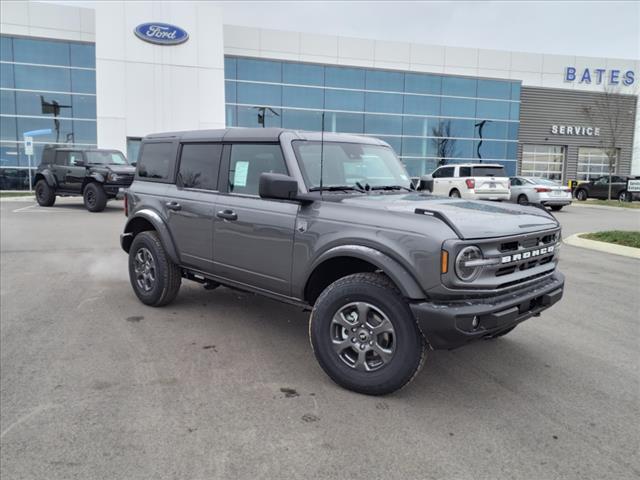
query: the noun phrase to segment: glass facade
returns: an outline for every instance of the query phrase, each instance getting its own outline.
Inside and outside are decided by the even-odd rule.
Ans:
[[[604,149],[589,147],[579,147],[578,151],[577,180],[590,180],[605,175],[609,175],[609,159],[605,150]],[[619,151],[616,150],[613,164],[612,173],[616,173],[617,161]]]
[[[563,170],[565,155],[565,147],[554,145],[523,145],[521,172],[521,176],[535,177],[539,177],[562,182],[563,176]]]
[[[23,133],[38,130],[50,131],[42,135],[34,136],[34,153],[31,163],[32,167],[39,165],[44,145],[57,145],[95,147],[97,143],[96,106],[95,46],[88,43],[27,38],[4,35],[0,37],[0,165],[2,181],[0,188],[28,188],[27,170],[29,162],[24,150]]]
[[[225,62],[226,123],[230,127],[276,127],[320,131],[324,125],[325,131],[338,132],[375,136],[389,143],[396,151],[413,177],[432,172],[439,163],[455,163],[484,161],[503,163],[511,176],[516,172],[520,100],[520,81],[480,79],[452,76],[256,59],[227,56]]]

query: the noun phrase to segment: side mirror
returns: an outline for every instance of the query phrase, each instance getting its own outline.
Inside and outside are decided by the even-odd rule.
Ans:
[[[269,173],[261,173],[259,180],[259,194],[261,198],[265,198],[291,200],[295,200],[298,194],[298,182],[291,177],[283,174]]]
[[[135,167],[137,166],[137,162],[135,161],[133,162],[131,162],[130,165]]]
[[[83,160],[76,160],[74,166],[82,167],[86,166],[85,161]]]
[[[432,192],[433,190],[433,182],[434,184],[433,176],[429,174],[430,175],[423,175],[420,179],[419,190],[424,191],[428,191]]]

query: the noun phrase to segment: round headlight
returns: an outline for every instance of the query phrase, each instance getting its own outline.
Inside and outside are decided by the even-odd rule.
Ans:
[[[474,280],[482,269],[482,265],[475,266],[469,265],[469,262],[483,259],[482,251],[477,246],[467,246],[458,253],[455,263],[455,271],[460,280],[467,282]]]

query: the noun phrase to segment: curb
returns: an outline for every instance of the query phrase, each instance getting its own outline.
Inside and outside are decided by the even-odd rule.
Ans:
[[[632,247],[625,246],[582,238],[579,236],[589,232],[582,232],[570,236],[564,239],[563,242],[568,245],[602,252],[640,260],[640,249]]]
[[[581,208],[590,208],[606,210],[621,211],[631,211],[631,212],[635,211],[640,212],[640,209],[631,208],[623,207],[619,207],[603,205],[599,205],[591,204],[583,202],[578,204],[578,201],[573,201],[570,206],[575,206]]]
[[[34,202],[35,200],[35,196],[16,196],[14,197],[0,197],[0,202],[6,202],[25,201],[29,201]]]

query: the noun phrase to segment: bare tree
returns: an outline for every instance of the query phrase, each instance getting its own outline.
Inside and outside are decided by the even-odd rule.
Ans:
[[[455,149],[455,139],[451,138],[451,124],[449,120],[445,122],[439,122],[437,127],[432,127],[432,136],[438,138],[433,138],[432,141],[435,145],[438,159],[439,157],[438,166],[446,164],[446,159],[453,157]]]
[[[608,163],[608,200],[611,200],[612,192],[612,177],[615,169],[619,143],[624,129],[625,119],[630,113],[625,105],[624,98],[620,96],[620,89],[610,86],[605,86],[603,92],[595,102],[591,105],[583,107],[583,111],[586,116],[593,125],[603,125],[607,131],[600,138],[600,144],[607,157]]]

